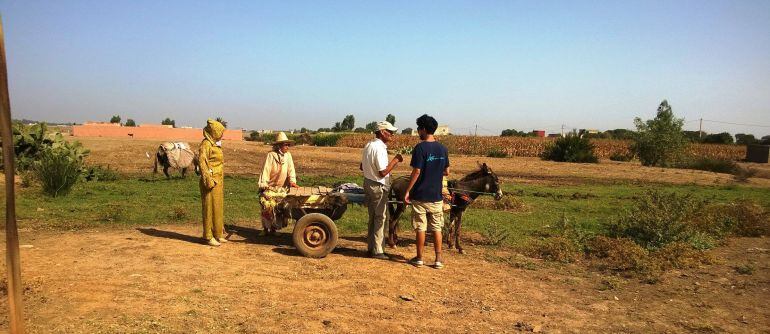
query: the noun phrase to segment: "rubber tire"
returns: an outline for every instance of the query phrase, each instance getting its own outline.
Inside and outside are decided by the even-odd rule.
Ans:
[[[325,215],[320,213],[311,213],[301,217],[296,223],[292,235],[292,240],[294,245],[298,252],[304,256],[312,258],[322,258],[329,254],[336,246],[338,241],[338,233],[336,225],[332,219]],[[319,247],[313,248],[305,244],[303,233],[304,229],[314,224],[320,225],[320,227],[324,229],[327,235],[327,239],[325,243]]]

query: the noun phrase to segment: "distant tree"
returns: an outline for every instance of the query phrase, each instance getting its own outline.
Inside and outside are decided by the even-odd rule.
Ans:
[[[341,123],[341,131],[352,131],[355,127],[355,119],[353,115],[346,115],[342,122]]]
[[[304,127],[303,127],[300,129],[300,133],[306,133],[310,132],[310,130]]]
[[[759,140],[757,140],[753,134],[744,134],[740,133],[735,135],[735,143],[741,145],[746,145],[755,144],[759,142]]]
[[[710,134],[704,137],[703,141],[704,143],[725,144],[732,144],[734,143],[733,136],[726,132],[721,132],[723,133],[711,134]]]
[[[671,107],[666,100],[663,100],[658,107],[656,116],[654,119],[643,121],[638,116],[634,121],[638,134],[632,147],[641,161],[642,165],[649,166],[659,166],[664,167],[669,166],[679,161],[682,153],[688,144],[688,139],[683,135],[682,128],[685,119],[675,118]]]
[[[371,122],[366,124],[365,129],[366,130],[370,132],[373,132],[377,130],[377,122]]]
[[[339,132],[344,131],[342,126],[340,122],[336,122],[332,128],[331,127],[332,132]]]
[[[393,125],[395,125],[396,119],[394,115],[390,114],[388,114],[385,119],[385,120]]]
[[[371,132],[368,129],[359,127],[354,130],[354,132],[358,133],[362,133]]]
[[[697,143],[702,141],[704,136],[706,135],[705,133],[698,131],[683,131],[684,136],[691,142]]]
[[[110,120],[110,123],[116,123],[120,124],[121,122],[121,117],[118,115],[113,115]]]
[[[629,140],[633,139],[636,134],[636,132],[631,130],[625,129],[615,129],[613,130],[609,130],[605,131],[605,134],[607,134],[607,138],[625,140]]]
[[[125,126],[130,127],[135,127],[136,125],[135,121],[132,119],[127,119],[125,123]]]
[[[582,137],[590,139],[603,139],[608,138],[606,134],[604,132],[592,133],[591,133],[586,130],[584,130],[579,131],[579,132]]]
[[[410,135],[412,134],[413,129],[411,128],[406,128],[401,131],[401,134]]]
[[[333,129],[331,128],[320,128],[316,131],[319,132],[333,132]]]
[[[217,117],[216,120],[216,121],[220,123],[226,128],[227,128],[227,126],[228,122],[226,121],[221,117]]]
[[[175,120],[169,119],[171,118],[166,118],[160,123],[163,125],[172,125],[170,126],[175,127]]]
[[[760,143],[762,145],[770,145],[770,135],[766,135],[761,138]]]
[[[518,130],[512,129],[506,129],[501,132],[501,136],[505,137],[509,136],[520,137],[525,137],[534,136],[534,133],[530,132],[516,131]]]

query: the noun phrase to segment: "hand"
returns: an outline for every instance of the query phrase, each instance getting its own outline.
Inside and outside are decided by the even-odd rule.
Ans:
[[[405,196],[404,197],[404,203],[408,205],[409,204],[411,204],[411,201],[409,197],[409,192],[406,192]]]
[[[400,163],[403,162],[403,156],[400,154],[395,154],[397,155],[393,158],[396,160]]]
[[[299,186],[295,183],[290,183],[290,187],[295,188],[299,188]]]

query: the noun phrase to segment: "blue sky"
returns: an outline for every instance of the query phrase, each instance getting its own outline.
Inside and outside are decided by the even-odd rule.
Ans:
[[[394,113],[399,127],[412,126],[418,115],[429,113],[458,133],[469,133],[478,124],[480,134],[498,134],[503,128],[557,130],[564,123],[569,128],[631,128],[634,117],[652,118],[661,99],[669,99],[675,113],[689,121],[686,127],[697,130],[697,118],[738,123],[770,125],[770,1],[275,1],[0,1],[0,8],[4,21],[13,117],[68,122],[109,119],[114,113],[141,123],[156,123],[169,116],[179,125],[202,126],[208,117],[223,116],[232,126],[252,129],[271,128],[328,127],[348,114],[355,115],[358,126]],[[770,134],[770,128],[704,122],[705,130]]]

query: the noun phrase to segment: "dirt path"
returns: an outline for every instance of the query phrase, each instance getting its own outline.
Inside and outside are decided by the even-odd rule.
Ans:
[[[415,268],[401,262],[414,254],[412,246],[395,249],[396,261],[373,260],[362,257],[366,246],[360,238],[342,239],[339,249],[321,261],[297,256],[286,234],[271,238],[256,236],[256,230],[239,227],[230,242],[217,249],[197,244],[198,227],[189,224],[151,228],[94,230],[70,232],[21,232],[26,322],[31,333],[140,333],[151,332],[194,333],[308,333],[387,332],[498,333],[528,331],[555,333],[608,332],[648,333],[652,332],[741,333],[770,331],[770,313],[766,303],[770,289],[769,239],[739,239],[716,251],[718,256],[730,261],[704,268],[668,274],[660,284],[648,285],[629,280],[620,289],[605,291],[597,289],[602,276],[571,265],[536,264],[536,270],[519,269],[498,261],[484,260],[489,250],[470,248],[471,256],[448,252],[446,269]],[[757,268],[752,275],[738,275],[731,265],[752,261]],[[7,328],[5,291],[3,283],[0,328]]]

